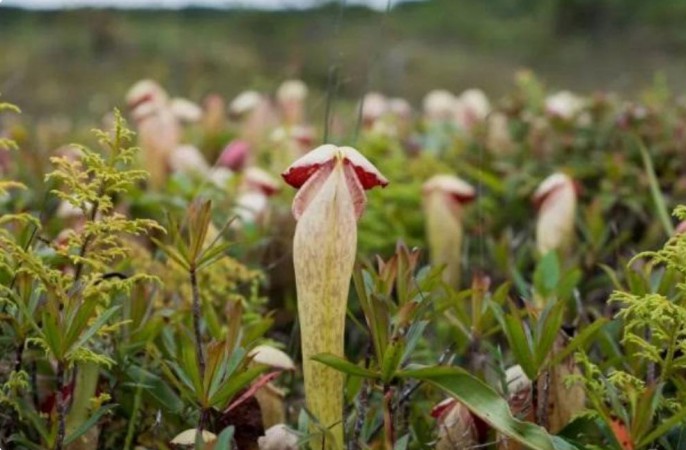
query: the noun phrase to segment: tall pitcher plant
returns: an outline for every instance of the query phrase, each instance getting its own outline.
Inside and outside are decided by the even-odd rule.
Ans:
[[[363,155],[353,148],[322,145],[294,162],[282,175],[286,182],[299,190],[293,201],[292,211],[297,222],[293,246],[293,252],[302,347],[305,391],[307,407],[323,426],[330,430],[332,439],[324,439],[321,447],[328,449],[343,448],[343,374],[311,359],[315,354],[328,353],[344,357],[344,330],[347,300],[357,246],[357,222],[364,210],[366,202],[365,190],[378,186],[386,186],[388,181]]]

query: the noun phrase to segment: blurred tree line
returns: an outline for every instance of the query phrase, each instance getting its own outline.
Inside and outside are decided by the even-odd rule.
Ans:
[[[24,11],[0,5],[0,90],[27,112],[44,115],[60,112],[90,117],[120,105],[127,88],[141,77],[155,77],[172,91],[197,100],[212,90],[230,97],[247,88],[271,90],[286,77],[303,77],[323,97],[332,64],[340,66],[340,97],[356,101],[368,87],[417,101],[430,89],[439,87],[459,91],[476,85],[495,96],[506,91],[515,71],[524,67],[531,68],[553,86],[583,91],[602,89],[633,91],[650,84],[658,71],[670,82],[686,78],[686,68],[679,62],[686,54],[686,0],[429,0],[397,4],[386,18],[384,13],[350,5],[341,14],[339,2],[323,1],[321,6],[305,11],[272,11],[187,9],[183,10],[106,10]]]

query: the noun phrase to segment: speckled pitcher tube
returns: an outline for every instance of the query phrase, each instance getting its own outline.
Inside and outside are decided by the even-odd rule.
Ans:
[[[329,353],[344,357],[344,329],[349,286],[356,254],[357,238],[357,221],[363,212],[366,201],[365,190],[377,186],[385,186],[388,182],[365,157],[353,148],[322,145],[296,161],[282,174],[286,182],[299,190],[293,201],[292,210],[297,222],[293,245],[293,255],[296,280],[298,311],[301,335],[306,405],[323,426],[331,430],[333,437],[321,447],[328,449],[343,449],[343,374],[311,359],[316,354]]]

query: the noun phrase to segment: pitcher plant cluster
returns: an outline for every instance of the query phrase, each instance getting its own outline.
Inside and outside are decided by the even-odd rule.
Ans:
[[[40,449],[262,449],[447,449],[624,450],[681,448],[686,422],[684,277],[686,273],[685,179],[677,156],[686,141],[686,111],[657,84],[634,102],[606,93],[583,97],[566,91],[551,92],[529,72],[520,72],[510,93],[496,102],[476,88],[454,93],[440,88],[427,93],[419,109],[404,99],[370,91],[360,103],[348,105],[360,123],[333,114],[323,143],[306,83],[289,79],[271,93],[248,89],[229,101],[212,93],[200,104],[171,94],[153,79],[136,82],[125,99],[135,134],[117,110],[104,118],[105,130],[68,133],[86,144],[51,145],[50,125],[25,117],[13,104],[0,105],[0,447]]]

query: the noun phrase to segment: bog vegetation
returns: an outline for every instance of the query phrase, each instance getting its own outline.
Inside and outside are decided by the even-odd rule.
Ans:
[[[202,99],[202,105],[171,95],[150,79],[136,83],[121,103],[90,136],[77,129],[78,142],[51,146],[59,123],[26,120],[14,104],[0,103],[0,444],[3,448],[108,449],[210,448],[219,449],[363,449],[680,449],[686,438],[686,281],[686,176],[680,160],[686,140],[686,102],[659,83],[633,102],[610,92],[583,97],[567,91],[551,92],[531,72],[519,72],[507,95],[490,101],[481,90],[428,92],[419,106],[375,92],[365,96],[354,121],[332,114],[326,122],[309,114],[308,87],[298,79],[284,82],[276,92],[245,91],[228,103],[217,94]]]

